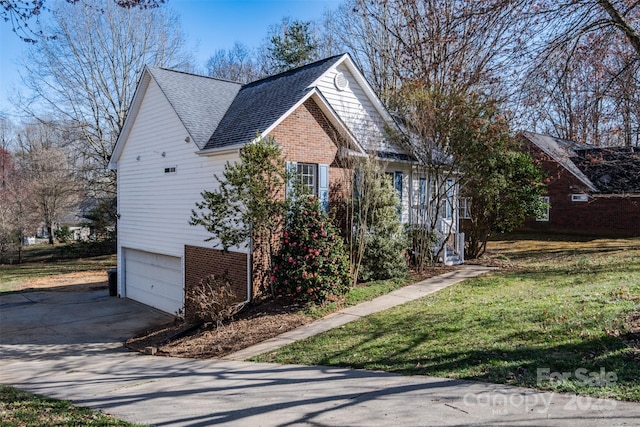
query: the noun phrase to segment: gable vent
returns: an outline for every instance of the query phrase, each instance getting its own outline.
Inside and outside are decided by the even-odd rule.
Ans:
[[[337,89],[341,91],[342,91],[348,88],[348,81],[344,75],[344,74],[340,72],[335,75],[334,80],[334,84]]]

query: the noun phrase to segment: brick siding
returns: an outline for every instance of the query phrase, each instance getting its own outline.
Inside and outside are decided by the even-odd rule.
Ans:
[[[212,274],[219,276],[224,276],[228,279],[235,294],[240,302],[247,299],[247,261],[248,257],[245,253],[231,252],[224,252],[214,249],[185,245],[185,289],[188,289],[199,284],[203,279]],[[190,314],[190,307],[185,304],[185,317],[189,318]]]
[[[640,236],[640,195],[618,195],[591,193],[581,181],[532,143],[525,141],[527,149],[533,157],[535,162],[539,164],[548,176],[545,181],[547,188],[546,196],[550,197],[549,221],[538,221],[531,219],[525,223],[525,230],[600,236],[625,237]],[[575,202],[571,200],[572,194],[590,194],[589,202]]]

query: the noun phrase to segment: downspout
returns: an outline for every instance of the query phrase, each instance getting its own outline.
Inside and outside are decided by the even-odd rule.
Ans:
[[[249,303],[252,299],[252,269],[253,247],[253,242],[252,231],[249,238],[249,248],[247,258],[247,299],[244,301],[238,304],[238,308],[241,309]]]

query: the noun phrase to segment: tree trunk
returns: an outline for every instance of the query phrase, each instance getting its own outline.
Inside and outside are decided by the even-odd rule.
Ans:
[[[609,0],[597,0],[598,4],[608,13],[616,27],[620,29],[625,35],[632,46],[640,57],[640,34],[631,25]]]

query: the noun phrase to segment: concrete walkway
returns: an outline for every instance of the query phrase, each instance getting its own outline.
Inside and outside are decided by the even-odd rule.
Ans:
[[[422,297],[467,279],[474,277],[492,270],[488,267],[472,265],[465,265],[451,272],[424,280],[415,284],[404,287],[369,301],[345,309],[308,324],[232,354],[228,355],[223,359],[242,361],[266,352],[273,351],[293,342],[319,334],[338,327],[368,315],[394,307]]]

